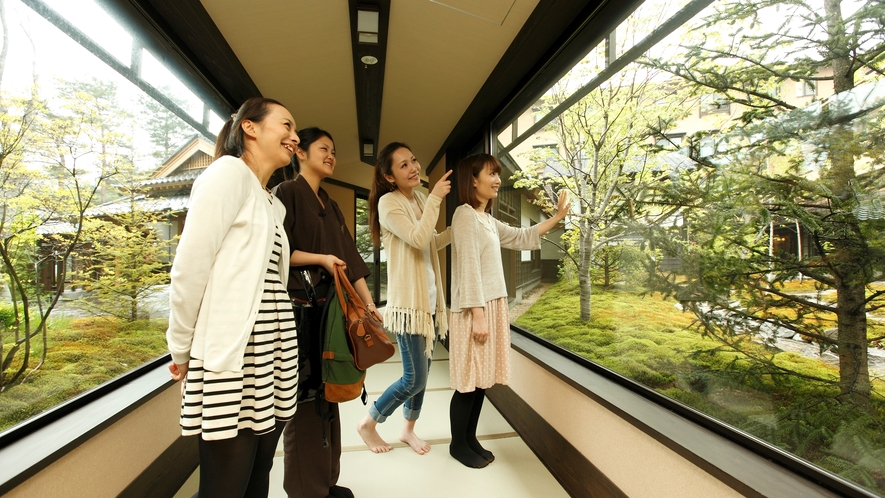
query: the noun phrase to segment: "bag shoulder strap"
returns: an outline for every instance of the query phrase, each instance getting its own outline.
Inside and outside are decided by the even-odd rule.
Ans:
[[[337,265],[335,267],[336,271],[334,276],[335,280],[335,284],[342,309],[346,317],[347,309],[346,311],[347,302],[345,299],[345,294],[348,301],[360,308],[365,308],[365,305],[359,297],[347,276],[343,266]]]

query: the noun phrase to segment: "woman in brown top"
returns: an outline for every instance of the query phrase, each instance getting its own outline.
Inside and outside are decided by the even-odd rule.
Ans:
[[[293,420],[287,424],[283,433],[285,456],[284,488],[290,497],[312,498],[333,497],[354,497],[348,488],[336,486],[340,470],[341,445],[338,404],[327,402],[315,394],[321,384],[320,327],[323,310],[322,301],[334,285],[332,276],[335,265],[344,265],[348,277],[361,298],[380,321],[372,296],[365,281],[370,272],[357,250],[354,239],[348,230],[339,207],[320,186],[321,182],[333,174],[336,162],[334,141],[329,133],[315,127],[298,131],[300,144],[296,151],[298,177],[282,183],[276,189],[276,194],[287,208],[284,224],[291,250],[288,289],[298,313],[299,367],[299,407]],[[307,270],[310,282],[306,283],[301,270]],[[316,296],[307,293],[312,284]]]

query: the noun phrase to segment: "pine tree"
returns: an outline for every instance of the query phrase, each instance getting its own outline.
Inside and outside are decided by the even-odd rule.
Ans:
[[[676,238],[660,229],[648,231],[657,244],[684,261],[683,275],[662,274],[655,287],[675,295],[697,315],[705,331],[740,351],[747,333],[772,339],[776,334],[799,333],[833,349],[839,354],[839,379],[822,379],[838,384],[841,394],[862,402],[870,396],[867,347],[880,333],[871,333],[866,313],[882,306],[883,290],[869,287],[885,270],[885,214],[880,206],[883,184],[882,74],[885,45],[885,4],[869,1],[843,17],[848,2],[824,0],[822,6],[813,2],[736,0],[714,4],[714,12],[686,30],[681,53],[669,59],[648,60],[652,67],[672,73],[697,94],[735,107],[735,115],[718,130],[693,136],[692,156],[698,168],[659,188],[657,202],[680,206],[690,235]],[[834,95],[804,107],[790,103],[783,90],[794,85],[811,91],[831,85]],[[775,251],[774,240],[777,227],[796,227],[798,241],[811,243],[802,253]],[[802,296],[784,291],[784,283],[795,278],[812,279],[819,285],[817,296]],[[750,354],[770,374],[790,373],[773,361],[774,351],[767,355]],[[835,300],[828,299],[824,289],[834,290]]]

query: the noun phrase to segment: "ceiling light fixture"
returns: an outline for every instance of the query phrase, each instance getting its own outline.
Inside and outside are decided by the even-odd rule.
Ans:
[[[374,150],[374,143],[372,140],[364,139],[362,143],[362,156],[365,158],[374,158],[375,153]]]
[[[356,102],[359,155],[361,162],[371,166],[375,166],[379,143],[384,76],[388,38],[390,5],[392,0],[347,0],[349,16],[351,48]]]
[[[367,44],[379,44],[379,11],[370,6],[359,6],[357,12],[357,21],[358,43]]]

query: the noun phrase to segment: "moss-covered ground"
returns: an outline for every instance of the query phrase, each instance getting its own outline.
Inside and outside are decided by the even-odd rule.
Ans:
[[[870,402],[859,404],[838,394],[838,369],[817,359],[772,349],[748,337],[737,337],[740,349],[765,363],[750,361],[747,355],[701,334],[693,325],[694,316],[682,311],[675,302],[654,294],[593,290],[591,321],[583,322],[579,315],[580,303],[578,285],[560,282],[552,286],[515,324],[593,361],[686,404],[880,493],[885,489],[885,382],[874,380]]]
[[[66,319],[53,322],[49,328],[45,363],[38,369],[27,374],[23,381],[10,386],[0,394],[0,432],[12,426],[72,398],[166,353],[165,331],[167,324],[166,319],[137,321],[129,323],[109,318],[92,318]],[[42,342],[38,336],[32,341],[30,368],[38,364],[43,352]],[[20,354],[6,371],[7,375],[17,370],[21,364]],[[4,343],[3,350],[4,356],[12,344],[8,341],[12,334],[8,332],[3,335]]]

